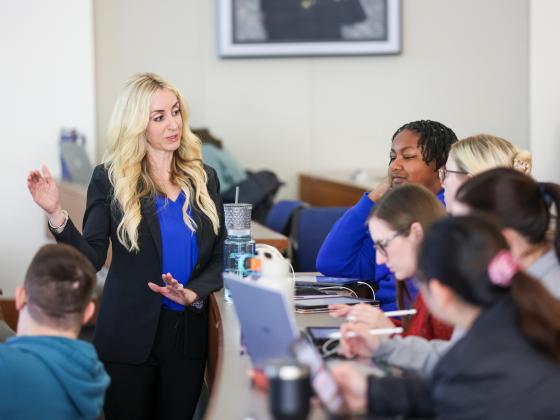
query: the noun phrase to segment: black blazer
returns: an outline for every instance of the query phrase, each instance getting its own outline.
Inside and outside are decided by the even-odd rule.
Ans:
[[[560,419],[560,403],[558,395],[560,388],[560,367],[538,351],[522,334],[517,324],[515,311],[511,296],[507,296],[491,307],[483,311],[463,338],[458,341],[437,364],[431,381],[414,378],[369,378],[369,410],[376,414],[390,415],[401,414],[422,418],[433,417],[444,419],[493,419],[497,420]]]
[[[161,305],[161,296],[148,288],[148,281],[162,285],[162,252],[161,235],[155,202],[152,198],[141,199],[141,222],[138,229],[139,252],[129,252],[117,239],[117,227],[122,218],[122,213],[113,202],[113,189],[103,164],[95,168],[88,189],[82,236],[70,219],[60,235],[54,235],[57,241],[73,245],[89,258],[97,270],[102,267],[106,259],[110,239],[112,246],[112,259],[105,285],[94,337],[94,344],[101,359],[105,361],[136,364],[144,362],[150,353],[157,329]],[[223,243],[225,236],[223,204],[220,196],[219,183],[215,170],[205,165],[208,191],[217,208],[220,218],[220,229],[218,235],[214,234],[211,222],[191,199],[192,216],[197,226],[198,260],[186,287],[193,290],[203,299],[222,287],[223,255]],[[185,312],[187,333],[191,341],[204,341],[187,352],[194,357],[206,357],[207,310],[197,312],[188,308]]]

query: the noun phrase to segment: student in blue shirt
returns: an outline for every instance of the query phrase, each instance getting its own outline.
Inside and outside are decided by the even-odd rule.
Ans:
[[[437,171],[446,163],[451,146],[458,139],[453,131],[441,123],[428,120],[421,120],[405,124],[395,132],[392,139],[388,172],[388,177],[380,187],[363,196],[355,206],[349,209],[333,227],[319,251],[316,263],[317,269],[325,275],[351,277],[370,280],[380,286],[376,295],[384,310],[396,309],[396,300],[395,281],[393,276],[384,264],[377,264],[373,243],[367,228],[366,220],[377,200],[390,189],[406,183],[418,183],[433,191],[443,203],[443,192]],[[406,306],[404,302],[406,291],[399,292],[400,307]],[[407,296],[412,301],[415,296]]]

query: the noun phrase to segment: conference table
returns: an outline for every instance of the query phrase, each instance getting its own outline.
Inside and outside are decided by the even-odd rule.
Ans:
[[[245,419],[265,420],[273,418],[268,410],[268,397],[266,392],[253,387],[249,375],[251,364],[248,355],[241,353],[241,333],[233,303],[224,301],[223,290],[212,294],[210,298],[209,337],[209,351],[206,380],[210,390],[210,396],[204,420]],[[295,314],[297,325],[301,328],[308,326],[338,326],[342,321],[323,313],[318,314]],[[319,405],[312,406],[308,419],[316,420],[329,418]]]

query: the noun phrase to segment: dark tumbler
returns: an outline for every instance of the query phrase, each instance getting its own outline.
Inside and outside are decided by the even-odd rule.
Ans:
[[[309,370],[304,366],[290,362],[288,363],[279,363],[268,365],[265,370],[269,384],[269,409],[275,420],[304,420],[308,417],[311,392],[309,374]]]

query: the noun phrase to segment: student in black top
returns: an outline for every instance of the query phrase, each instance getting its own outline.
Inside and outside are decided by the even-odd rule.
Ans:
[[[560,404],[557,397],[560,386],[560,301],[553,298],[541,283],[519,270],[498,227],[488,220],[471,216],[465,216],[438,221],[428,232],[421,248],[418,279],[421,291],[430,310],[442,320],[467,332],[449,351],[436,366],[431,380],[424,380],[413,377],[399,378],[369,378],[347,365],[339,365],[334,372],[348,405],[355,410],[368,408],[368,412],[383,415],[397,415],[451,419],[560,419]]]
[[[115,107],[109,128],[109,145],[102,165],[96,167],[89,186],[82,235],[76,228],[60,205],[58,189],[47,168],[29,173],[28,187],[35,201],[48,215],[50,228],[57,241],[73,245],[89,258],[98,271],[105,262],[110,240],[112,245],[112,259],[105,285],[93,343],[111,378],[104,409],[106,419],[183,419],[192,418],[202,385],[207,351],[207,296],[222,287],[224,225],[223,209],[216,172],[202,163],[200,140],[189,130],[187,109],[181,94],[172,84],[155,74],[139,74],[128,82]],[[185,249],[185,258],[174,256],[173,251],[178,243]],[[169,220],[180,220],[175,229],[167,229]],[[166,267],[178,267],[183,271],[180,276]]]

